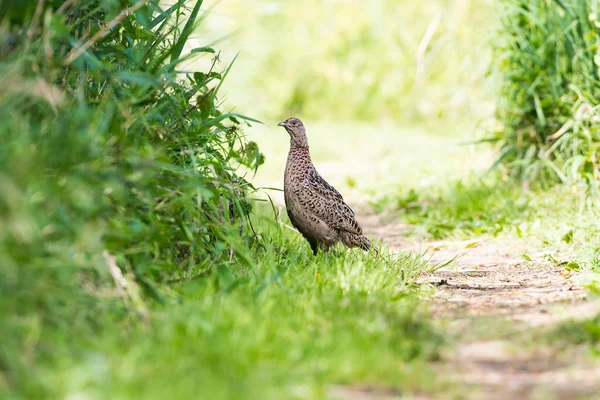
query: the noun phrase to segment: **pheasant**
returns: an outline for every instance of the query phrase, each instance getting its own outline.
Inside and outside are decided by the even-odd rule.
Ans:
[[[359,247],[364,250],[369,250],[372,246],[370,241],[365,237],[352,209],[346,204],[341,194],[331,185],[322,178],[312,163],[305,128],[302,122],[296,118],[290,118],[278,124],[286,129],[290,136],[290,146],[284,176],[284,194],[287,212],[290,220],[293,225],[304,237],[309,243],[314,254],[320,249],[327,252],[331,246],[340,241],[350,248]]]

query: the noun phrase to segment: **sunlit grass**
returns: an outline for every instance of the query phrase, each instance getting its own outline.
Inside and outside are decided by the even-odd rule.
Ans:
[[[372,203],[376,211],[389,213],[389,217],[413,225],[412,233],[430,240],[439,239],[486,239],[497,238],[520,243],[530,248],[532,252],[542,250],[562,257],[557,262],[574,261],[582,268],[597,272],[594,266],[600,250],[600,230],[596,222],[600,216],[600,209],[597,201],[586,196],[584,188],[557,187],[551,190],[532,190],[510,181],[504,181],[495,173],[486,178],[476,176],[468,177],[423,190],[396,185],[396,192],[380,198]]]
[[[270,216],[256,218],[255,222],[263,237],[263,248],[256,251],[253,267],[236,271],[222,267],[201,278],[173,284],[164,288],[165,305],[152,304],[148,316],[117,321],[114,314],[102,312],[96,314],[97,330],[81,334],[86,325],[76,324],[68,330],[69,321],[60,322],[60,329],[47,329],[37,338],[39,345],[52,344],[52,351],[42,351],[25,375],[17,376],[20,392],[24,397],[63,398],[73,396],[136,398],[163,398],[173,396],[180,398],[319,398],[334,384],[372,384],[405,390],[430,389],[433,379],[424,361],[437,357],[443,338],[435,332],[418,306],[420,296],[408,288],[417,276],[430,268],[422,257],[408,253],[393,255],[383,251],[380,257],[360,251],[347,252],[340,249],[313,257],[310,247],[299,245],[297,234],[285,229]],[[19,323],[19,316],[11,316],[14,323]]]

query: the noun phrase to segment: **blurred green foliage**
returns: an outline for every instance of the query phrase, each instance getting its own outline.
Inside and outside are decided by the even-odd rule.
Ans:
[[[222,36],[240,28],[240,33],[231,37],[232,48],[240,48],[244,67],[233,75],[234,82],[243,83],[247,89],[231,93],[237,104],[251,104],[262,117],[275,118],[297,115],[308,119],[357,120],[389,119],[402,122],[419,122],[454,121],[467,116],[476,119],[489,115],[493,107],[485,78],[489,64],[490,51],[485,43],[493,25],[493,1],[443,0],[429,0],[422,2],[383,0],[366,2],[333,0],[285,1],[250,1],[232,0],[216,4],[214,14],[223,16],[223,24],[204,28]]]
[[[599,1],[553,0],[517,1],[507,0],[501,2],[501,27],[498,32],[495,53],[495,68],[500,80],[497,117],[500,123],[493,140],[500,142],[501,154],[498,161],[506,166],[511,174],[522,179],[543,184],[558,182],[585,182],[588,186],[596,187],[600,173],[598,154],[600,139],[600,112],[597,105],[600,99],[600,8]]]
[[[154,284],[176,277],[189,276],[236,261],[250,263],[248,205],[244,193],[252,187],[234,172],[239,164],[255,169],[262,160],[255,146],[244,144],[240,129],[244,117],[219,110],[217,95],[223,75],[216,70],[192,73],[179,71],[178,66],[189,57],[181,51],[196,24],[201,2],[188,9],[186,0],[162,9],[158,2],[86,1],[76,2],[40,2],[33,13],[30,6],[17,9],[1,27],[0,94],[0,235],[0,285],[3,320],[2,367],[21,372],[28,366],[22,357],[29,330],[36,326],[42,333],[51,325],[67,329],[64,320],[91,327],[116,294],[109,267],[116,261],[123,271],[111,271],[139,285],[148,294],[159,298]],[[107,290],[108,303],[100,302],[96,292]],[[213,51],[206,48],[191,51],[195,55]]]
[[[546,332],[545,341],[562,346],[567,346],[571,344],[588,344],[592,354],[600,355],[600,315],[581,321],[570,321],[560,324],[549,332]]]

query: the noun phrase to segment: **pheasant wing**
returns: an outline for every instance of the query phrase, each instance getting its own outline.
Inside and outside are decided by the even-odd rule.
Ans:
[[[362,230],[355,218],[355,214],[351,208],[346,204],[341,194],[331,185],[323,179],[314,168],[309,174],[305,184],[305,190],[301,191],[300,195],[303,199],[305,204],[309,205],[313,213],[330,226],[336,229],[349,232],[354,234],[361,235]]]

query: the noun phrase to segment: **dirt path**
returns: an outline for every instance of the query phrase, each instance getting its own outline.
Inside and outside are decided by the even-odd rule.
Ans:
[[[407,236],[410,227],[393,222],[387,222],[376,215],[360,218],[369,235],[380,238],[392,250],[431,251],[433,262],[442,262],[460,256],[454,263],[422,278],[421,282],[437,287],[431,305],[432,316],[443,322],[448,332],[457,339],[458,345],[435,366],[441,377],[448,377],[449,393],[434,398],[502,399],[561,399],[600,398],[600,364],[589,355],[585,346],[570,346],[566,349],[535,342],[540,333],[572,318],[590,318],[600,312],[600,302],[587,300],[587,291],[579,285],[582,275],[573,274],[556,265],[546,252],[525,251],[521,244],[487,240],[462,242],[450,241],[427,242]],[[528,254],[528,261],[521,254]]]

